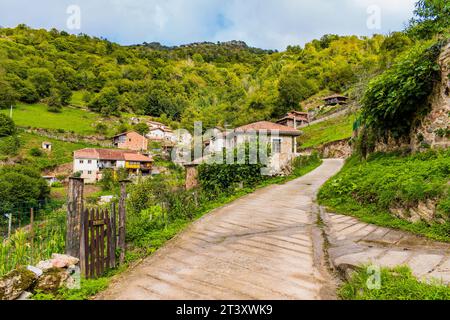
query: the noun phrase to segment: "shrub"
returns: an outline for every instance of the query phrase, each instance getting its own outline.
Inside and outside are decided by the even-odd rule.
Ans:
[[[17,155],[21,145],[20,140],[17,136],[13,135],[8,137],[0,138],[0,154],[5,155],[12,156]]]
[[[16,128],[15,124],[12,119],[7,116],[3,114],[0,114],[0,137],[5,137],[10,136],[16,133]]]
[[[35,148],[30,149],[29,154],[34,157],[41,157],[45,154],[44,153],[41,149],[35,147]]]

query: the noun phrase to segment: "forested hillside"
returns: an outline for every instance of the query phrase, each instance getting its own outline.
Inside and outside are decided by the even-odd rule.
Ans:
[[[205,43],[169,48],[154,44],[125,47],[100,39],[81,34],[77,36],[54,30],[34,30],[24,25],[11,29],[0,29],[0,108],[8,108],[15,101],[26,103],[45,103],[51,112],[62,112],[61,106],[73,104],[72,94],[76,96],[80,104],[88,106],[90,110],[106,115],[119,115],[123,112],[159,117],[164,114],[170,119],[188,128],[192,127],[193,122],[201,120],[208,126],[229,124],[238,125],[254,121],[274,118],[293,108],[300,109],[299,102],[319,93],[344,92],[354,88],[353,92],[358,96],[361,86],[357,85],[390,65],[392,59],[412,44],[412,40],[400,32],[387,36],[376,35],[370,38],[346,37],[327,35],[302,47],[298,46],[289,47],[286,52],[273,52],[248,47],[245,43],[237,41],[217,44]]]

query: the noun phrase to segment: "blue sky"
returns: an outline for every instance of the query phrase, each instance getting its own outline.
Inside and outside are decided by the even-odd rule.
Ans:
[[[35,28],[50,28],[54,27],[74,33],[84,33],[105,38],[123,44],[132,44],[157,41],[167,45],[176,45],[200,41],[214,41],[242,40],[253,46],[268,49],[284,50],[287,45],[299,45],[328,33],[366,35],[401,30],[412,16],[415,0],[27,0],[0,0],[0,26],[9,27],[24,23]],[[66,23],[69,16],[66,11],[69,5],[78,5],[81,11],[81,29],[69,30]],[[367,21],[374,21],[378,22],[368,27]]]

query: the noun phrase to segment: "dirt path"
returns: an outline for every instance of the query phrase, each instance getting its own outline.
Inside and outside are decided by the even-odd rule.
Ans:
[[[341,169],[343,160],[326,160],[321,167],[303,177],[284,185],[267,187],[217,210],[195,223],[187,230],[171,241],[166,246],[134,268],[121,275],[98,299],[334,299],[335,283],[324,265],[321,230],[317,227],[318,209],[314,202],[318,190],[323,183]]]

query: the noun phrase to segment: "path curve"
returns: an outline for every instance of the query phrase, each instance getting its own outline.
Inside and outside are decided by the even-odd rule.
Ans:
[[[335,284],[324,263],[321,231],[317,226],[318,208],[315,202],[317,192],[322,185],[342,168],[344,160],[334,159],[327,159],[319,168],[300,178],[282,185],[270,186],[237,200],[230,204],[214,211],[193,224],[189,228],[134,268],[120,275],[97,299],[119,300],[137,299],[142,300],[175,299],[215,299],[219,300],[232,299],[335,299]]]

